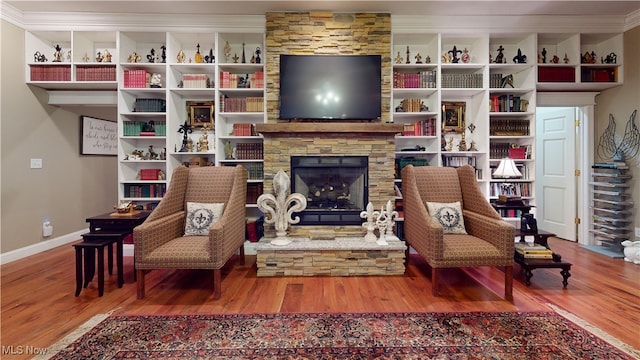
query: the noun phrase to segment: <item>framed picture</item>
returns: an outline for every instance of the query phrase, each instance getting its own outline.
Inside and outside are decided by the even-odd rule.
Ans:
[[[117,155],[118,145],[117,140],[118,133],[117,131],[118,127],[116,122],[85,116],[81,116],[80,125],[80,151],[81,155],[106,155],[113,156]]]
[[[187,101],[186,103],[188,119],[189,124],[195,129],[200,128],[206,128],[210,130],[214,130],[214,123],[213,119],[214,113],[214,101]]]
[[[442,125],[443,133],[462,133],[465,128],[465,119],[464,121],[466,102],[442,102]]]

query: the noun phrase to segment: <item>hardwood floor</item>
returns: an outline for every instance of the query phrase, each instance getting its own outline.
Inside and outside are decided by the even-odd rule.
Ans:
[[[248,256],[244,267],[232,259],[223,271],[222,298],[216,302],[212,298],[212,271],[153,271],[146,276],[147,291],[144,300],[137,300],[131,258],[125,258],[125,286],[118,290],[115,275],[105,277],[105,295],[98,298],[96,279],[75,298],[75,261],[72,247],[67,245],[1,266],[1,329],[2,359],[30,358],[24,355],[8,355],[9,350],[28,346],[44,348],[58,341],[95,315],[112,311],[118,314],[258,313],[289,312],[376,312],[513,311],[549,311],[547,304],[552,304],[577,316],[635,348],[640,350],[640,266],[614,259],[583,249],[574,243],[551,237],[549,243],[552,249],[573,264],[568,288],[563,290],[560,269],[535,269],[530,287],[524,286],[524,276],[516,264],[514,270],[514,303],[502,300],[503,288],[503,273],[496,268],[454,269],[442,271],[440,297],[431,296],[430,270],[424,261],[412,254],[405,276],[386,277],[309,277],[257,278],[255,266],[255,256]]]

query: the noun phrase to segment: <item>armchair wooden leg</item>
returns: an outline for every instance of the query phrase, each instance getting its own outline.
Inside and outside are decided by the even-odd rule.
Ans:
[[[504,271],[505,275],[505,299],[513,303],[513,266],[506,266]]]
[[[439,288],[438,275],[439,269],[434,267],[432,267],[432,272],[431,270],[432,276],[431,274],[432,280],[432,295],[436,297],[439,296],[439,291],[438,286]]]
[[[213,278],[214,284],[214,300],[217,300],[221,298],[221,269],[214,269],[214,280]]]
[[[244,244],[239,248],[240,252],[240,257],[239,261],[240,265],[245,265],[245,251]]]
[[[136,269],[137,279],[137,299],[143,299],[145,294],[145,272],[142,270],[138,269],[137,271]]]

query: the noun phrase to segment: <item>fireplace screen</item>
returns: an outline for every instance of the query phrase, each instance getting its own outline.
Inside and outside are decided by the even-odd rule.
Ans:
[[[348,225],[361,224],[363,220],[359,216],[361,211],[365,209],[367,203],[368,181],[368,158],[361,156],[346,156],[342,157],[330,156],[300,156],[291,158],[291,170],[292,192],[301,193],[307,197],[307,209],[299,214],[301,220],[300,224],[315,225]]]

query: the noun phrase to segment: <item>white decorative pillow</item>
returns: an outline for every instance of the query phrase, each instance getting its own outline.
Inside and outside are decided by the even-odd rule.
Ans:
[[[444,230],[444,234],[467,234],[465,227],[461,206],[460,202],[448,203],[426,202],[427,207],[430,217],[440,223]]]
[[[224,208],[224,203],[205,203],[187,202],[187,213],[185,225],[185,236],[207,236],[210,227],[221,218]]]

